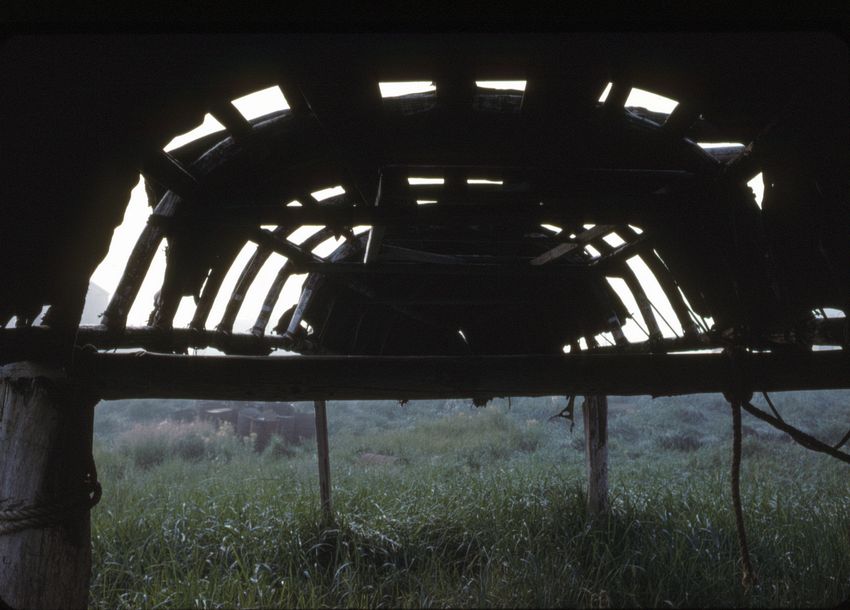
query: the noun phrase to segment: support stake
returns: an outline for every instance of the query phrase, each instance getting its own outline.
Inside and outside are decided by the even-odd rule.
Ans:
[[[588,475],[587,500],[588,513],[592,517],[609,512],[608,489],[607,415],[608,411],[607,397],[603,395],[586,396],[582,407],[585,436],[587,471]]]
[[[324,523],[329,524],[333,522],[333,512],[331,498],[330,467],[327,418],[326,409],[326,401],[317,399],[314,403],[317,440],[318,464],[321,506]]]

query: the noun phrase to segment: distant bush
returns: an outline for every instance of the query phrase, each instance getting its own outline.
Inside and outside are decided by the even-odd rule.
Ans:
[[[274,459],[287,458],[294,456],[295,452],[284,439],[277,435],[272,435],[268,445],[264,451],[264,455]]]
[[[167,459],[173,457],[190,462],[196,462],[204,459],[228,462],[237,454],[251,451],[251,445],[234,436],[232,426],[225,425],[218,429],[210,422],[198,422],[182,423],[164,421],[157,424],[137,424],[132,429],[117,437],[114,442],[119,451],[128,456],[137,468],[145,470],[160,464]]]
[[[703,445],[699,438],[692,434],[685,432],[665,435],[658,438],[656,442],[661,447],[668,450],[687,452],[693,451],[700,448]]]

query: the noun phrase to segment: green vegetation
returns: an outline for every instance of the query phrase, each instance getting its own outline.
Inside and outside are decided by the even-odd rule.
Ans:
[[[338,524],[329,530],[321,526],[314,445],[289,447],[277,440],[260,455],[225,430],[200,423],[160,423],[167,414],[188,405],[177,401],[104,403],[96,411],[96,456],[105,496],[93,513],[94,566],[91,604],[98,608],[386,606],[783,607],[831,607],[850,596],[850,474],[848,466],[801,448],[744,413],[743,501],[753,560],[760,582],[750,593],[742,590],[729,486],[731,431],[729,408],[718,395],[673,399],[611,398],[609,423],[612,515],[590,523],[583,507],[584,462],[581,421],[571,434],[565,420],[547,421],[566,404],[564,399],[497,400],[485,409],[474,409],[468,401],[329,404],[333,497]],[[850,426],[850,393],[779,393],[773,398],[787,420],[834,444]],[[365,452],[399,457],[393,464],[367,464],[360,456]]]

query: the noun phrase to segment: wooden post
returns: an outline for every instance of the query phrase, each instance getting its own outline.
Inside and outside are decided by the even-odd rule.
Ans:
[[[60,369],[27,362],[19,362],[0,367],[0,524],[0,607],[23,608],[83,608],[87,606],[91,567],[90,508],[94,496],[99,497],[91,459],[93,410],[96,400],[70,387]]]
[[[326,403],[323,399],[314,401],[318,457],[318,464],[321,505],[324,523],[329,524],[333,522],[333,512],[331,498],[330,467],[329,456],[328,429],[327,422]]]
[[[608,497],[607,428],[607,414],[608,410],[607,397],[603,395],[586,396],[582,408],[585,434],[586,460],[588,476],[587,503],[588,513],[593,516],[605,513],[609,510]]]

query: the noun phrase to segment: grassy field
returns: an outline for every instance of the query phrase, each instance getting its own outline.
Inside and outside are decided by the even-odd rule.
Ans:
[[[499,400],[480,410],[466,402],[328,403],[335,526],[324,528],[319,513],[315,448],[310,444],[293,449],[275,441],[260,455],[230,433],[204,424],[161,423],[165,416],[186,403],[141,401],[100,404],[96,416],[96,458],[105,496],[93,513],[94,564],[91,605],[98,608],[385,606],[614,607],[834,607],[850,595],[850,468],[832,459],[806,451],[744,413],[743,503],[758,584],[751,592],[742,590],[729,482],[731,428],[729,408],[718,395],[672,399],[611,399],[609,428],[612,513],[591,523],[584,510],[582,422],[571,433],[565,420],[547,421],[566,404],[563,398]],[[850,426],[850,393],[779,393],[773,397],[786,419],[834,444]],[[367,465],[359,456],[364,452],[397,456],[395,464]]]

